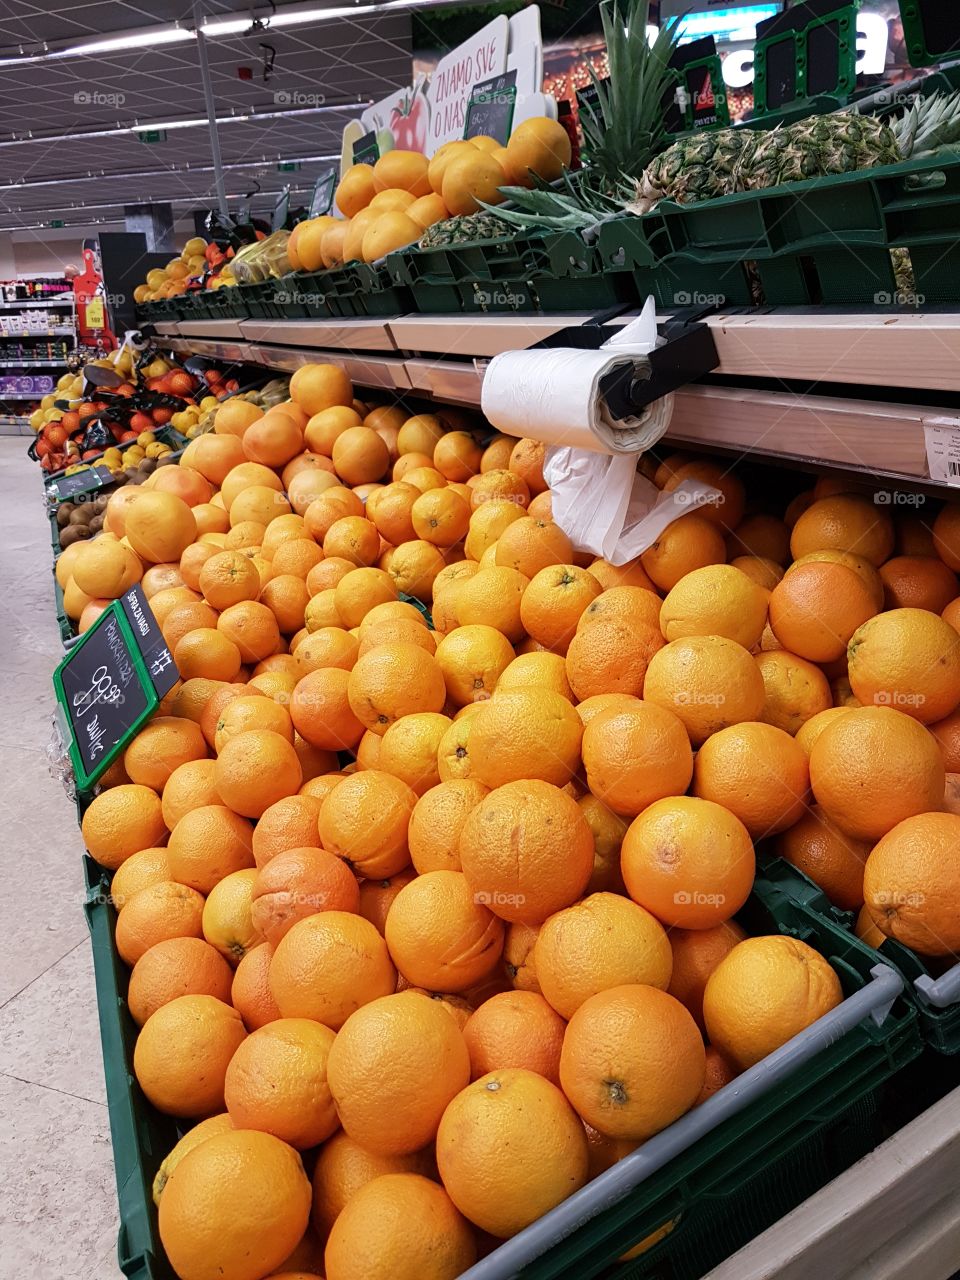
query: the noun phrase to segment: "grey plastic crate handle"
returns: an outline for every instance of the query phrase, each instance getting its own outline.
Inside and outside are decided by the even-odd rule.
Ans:
[[[742,1111],[824,1049],[837,1042],[868,1017],[881,1024],[904,987],[903,979],[887,965],[878,965],[871,970],[873,980],[698,1107],[689,1112],[486,1257],[461,1274],[459,1280],[510,1280],[526,1265],[571,1234],[602,1211],[621,1201],[625,1195],[730,1117]]]
[[[922,975],[916,979],[914,984],[925,1002],[937,1008],[946,1008],[960,1001],[960,963],[957,963],[935,980],[927,975]]]

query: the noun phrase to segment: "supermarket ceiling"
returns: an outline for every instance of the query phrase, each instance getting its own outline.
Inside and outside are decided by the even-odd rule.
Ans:
[[[41,227],[55,218],[70,222],[122,220],[123,204],[171,200],[178,217],[213,203],[212,161],[191,1],[76,0],[53,8],[12,0],[0,5],[0,230]],[[206,39],[228,195],[237,198],[260,188],[252,209],[266,216],[285,184],[308,194],[317,176],[339,155],[341,129],[364,105],[411,81],[410,9],[438,0],[356,0],[352,3],[260,3],[244,7],[241,0],[202,0],[200,22],[210,32]],[[278,172],[280,161],[301,161],[297,172]],[[163,141],[147,140],[159,126],[166,126]]]

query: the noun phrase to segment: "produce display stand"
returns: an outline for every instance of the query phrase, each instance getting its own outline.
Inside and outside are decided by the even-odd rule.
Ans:
[[[875,1146],[883,1136],[884,1089],[922,1050],[916,1011],[903,997],[904,980],[865,946],[828,919],[804,915],[775,884],[760,879],[739,918],[751,933],[783,933],[800,938],[824,954],[839,974],[845,998],[840,1005],[700,1107],[689,1113],[464,1274],[464,1280],[548,1280],[601,1275],[625,1251],[674,1218],[674,1228],[656,1245],[616,1273],[630,1280],[667,1274],[679,1280],[694,1280]],[[151,1189],[158,1166],[182,1133],[173,1119],[160,1115],[145,1101],[132,1072],[136,1027],[126,1007],[127,972],[115,949],[110,876],[85,855],[86,912],[91,934],[121,1219],[119,1246],[121,1267],[130,1280],[174,1280],[158,1241]]]

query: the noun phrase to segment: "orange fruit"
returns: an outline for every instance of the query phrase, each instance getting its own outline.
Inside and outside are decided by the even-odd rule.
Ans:
[[[643,688],[644,699],[671,711],[685,726],[694,745],[700,745],[712,734],[732,724],[759,719],[764,703],[764,686],[759,664],[741,645],[725,637],[712,635],[690,635],[669,643],[651,658]],[[581,634],[588,635],[603,624],[596,624]]]
[[[186,680],[202,677],[222,681],[233,681],[239,673],[242,663],[241,653],[236,644],[219,630],[212,627],[199,627],[191,630],[173,646],[174,660],[182,678]]]
[[[541,1075],[522,1068],[506,1068],[482,1076],[455,1097],[442,1118],[437,1136],[437,1163],[443,1183],[457,1207],[481,1229],[502,1238],[513,1236],[580,1188],[586,1182],[588,1161],[586,1139],[582,1124],[561,1091]],[[504,1149],[512,1152],[509,1162],[502,1159]]]
[[[843,995],[838,977],[827,961],[809,945],[795,938],[780,935],[771,937],[750,937],[741,942],[719,963],[707,981],[703,1002],[704,1020],[709,1041],[742,1071],[762,1060],[841,1002]]]
[[[133,551],[143,560],[153,564],[178,561],[184,550],[196,537],[196,522],[189,506],[172,492],[141,491],[137,499],[127,510],[125,517],[125,536]]]
[[[367,518],[373,521],[378,531],[385,540],[393,545],[413,540],[419,536],[413,524],[412,509],[415,502],[423,496],[415,486],[402,482],[394,482],[386,485],[371,496],[366,505]]]
[[[401,890],[415,878],[415,874],[409,867],[385,879],[366,879],[361,882],[359,912],[366,919],[384,936],[386,919],[393,902]],[[405,983],[407,979],[399,978],[398,984]]]
[[[333,789],[346,774],[339,772],[330,772],[316,776],[305,782],[298,793],[302,796],[307,796],[317,799],[321,804]]]
[[[521,598],[520,618],[523,628],[540,643],[560,654],[565,652],[585,614],[601,595],[601,585],[589,572],[571,564],[558,563],[545,567],[533,575]]]
[[[333,910],[311,915],[294,923],[278,944],[271,962],[269,977],[270,989],[284,1018],[311,1018],[334,1030],[339,1030],[350,1015],[364,1004],[395,990],[396,974],[383,939],[372,924],[360,915]]]
[[[644,624],[631,624],[617,617],[599,620],[577,632],[570,642],[566,656],[567,674],[572,689],[578,699],[582,700],[598,694],[617,692],[641,696],[648,667],[656,652],[663,648],[664,641],[658,630]]]
[[[933,541],[936,554],[951,570],[960,571],[960,508],[955,504],[947,503],[938,515],[933,526]]]
[[[280,1013],[269,987],[269,969],[274,950],[268,943],[262,942],[245,953],[234,973],[231,994],[231,1002],[241,1015],[246,1029],[252,1031],[280,1017]]]
[[[304,1234],[309,1218],[311,1198],[310,1185],[296,1150],[270,1134],[251,1130],[234,1130],[213,1135],[184,1157],[165,1187],[160,1207],[159,1230],[163,1247],[176,1274],[199,1280],[212,1280],[229,1275],[232,1280],[253,1280],[272,1273],[289,1256]]]
[[[505,920],[536,924],[580,898],[593,871],[594,848],[591,830],[575,801],[556,787],[535,778],[501,785],[483,800],[466,819],[459,844],[462,869],[478,901]]]
[[[708,738],[697,753],[694,766],[693,794],[723,806],[740,819],[754,840],[783,831],[802,818],[809,789],[809,772],[806,752],[788,733],[767,723],[745,722],[724,729]]]
[[[655,915],[663,924],[685,928],[709,928],[733,916],[748,898],[755,875],[755,855],[749,835],[741,821],[719,804],[699,798],[677,796],[655,801],[634,820],[624,838],[621,858],[624,881],[630,897]]]
[[[387,1174],[402,1173],[417,1173],[427,1176],[431,1170],[431,1157],[428,1151],[415,1152],[408,1155],[394,1156],[376,1155],[366,1150],[341,1130],[326,1141],[318,1152],[313,1175],[313,1197],[312,1220],[317,1232],[325,1237],[347,1202],[368,1183]]]
[[[433,464],[448,481],[464,482],[472,476],[480,473],[482,450],[472,435],[466,431],[453,431],[438,437],[433,452]]]
[[[137,733],[124,753],[124,768],[132,783],[140,784],[161,792],[176,768],[185,763],[206,758],[207,748],[200,729],[192,720],[162,715],[155,717]]]
[[[470,507],[464,499],[450,489],[432,489],[418,495],[410,509],[410,517],[416,537],[440,547],[451,547],[466,535],[470,519]]]
[[[308,534],[319,542],[323,542],[332,526],[339,520],[349,517],[362,517],[364,509],[360,500],[351,489],[340,486],[328,487],[308,504],[304,512],[305,529]],[[346,561],[350,568],[355,567],[352,561]],[[312,588],[313,584],[308,578],[308,583]],[[327,585],[337,585],[333,582]]]
[[[253,462],[243,462],[230,470],[222,482],[220,495],[228,512],[241,493],[252,487],[268,487],[278,494],[282,493],[282,483],[279,476],[268,467]]]
[[[166,848],[146,848],[128,857],[114,875],[110,887],[110,896],[118,912],[131,897],[141,889],[162,881],[172,880]]]
[[[565,662],[561,655],[547,652],[532,652],[522,654],[515,658],[502,673],[497,685],[497,691],[534,688],[551,690],[573,702],[573,694],[567,679]]]
[[[730,565],[715,564],[687,573],[666,597],[660,611],[660,629],[668,642],[688,636],[720,636],[734,641],[749,650],[758,644],[766,621],[768,593],[745,575]]]
[[[856,496],[845,494],[817,500],[803,512],[793,526],[790,548],[794,561],[807,553],[831,549],[850,552],[863,557],[876,568],[892,555],[894,547],[893,521],[885,509]]]
[[[446,692],[443,673],[436,659],[417,645],[401,642],[382,645],[371,650],[359,659],[349,674],[347,687],[350,709],[363,725],[381,735],[398,719],[414,712],[439,712],[445,704]]]
[[[746,935],[743,929],[732,919],[706,929],[669,929],[668,938],[672,953],[673,963],[668,992],[688,1009],[698,1026],[703,1032],[703,993],[709,976],[721,961]]]
[[[217,622],[217,612],[204,602],[196,600],[177,601],[161,620],[161,630],[168,647],[173,651],[180,639],[196,628],[214,628]]]
[[[542,494],[548,487],[543,475],[543,468],[545,456],[545,446],[542,442],[527,438],[518,441],[514,446],[509,458],[508,469],[523,479],[527,484],[531,494]]]
[[[219,755],[227,742],[243,733],[253,730],[273,731],[293,743],[293,727],[288,711],[269,697],[252,695],[239,697],[230,701],[224,708],[218,720],[215,735],[215,749]]]
[[[508,924],[505,937],[503,956],[503,967],[506,978],[514,989],[541,993],[536,974],[535,961],[535,945],[539,932],[539,926],[533,926],[520,922]]]
[[[717,524],[701,515],[692,513],[672,522],[660,533],[655,541],[640,557],[640,564],[654,586],[669,593],[686,574],[711,565],[723,564],[726,557],[723,535]]]
[[[670,980],[672,957],[667,935],[661,924],[648,911],[618,894],[599,892],[549,917],[541,927],[535,947],[535,964],[542,995],[562,1017],[569,1020],[585,1001],[597,992],[626,984],[641,983],[665,990]]]
[[[281,851],[260,869],[253,884],[251,898],[251,919],[255,929],[272,946],[276,947],[280,941],[299,920],[323,911],[357,912],[359,905],[359,888],[355,877],[343,861],[315,844]]]
[[[244,453],[248,460],[277,469],[281,468],[295,457],[304,447],[303,432],[294,420],[278,408],[267,412],[244,432],[242,442]]]
[[[835,904],[845,910],[858,910],[863,904],[864,865],[871,848],[871,842],[858,840],[840,830],[819,806],[814,805],[794,824],[780,835],[777,845],[778,853],[814,881]]]
[[[302,1151],[327,1139],[339,1125],[326,1078],[326,1064],[335,1033],[327,1027],[303,1018],[283,1018],[269,1023],[250,1034],[238,1047],[227,1069],[224,1085],[225,1102],[236,1129],[265,1131]]]
[[[274,615],[278,628],[283,635],[289,636],[303,627],[305,611],[310,599],[310,594],[303,579],[291,574],[279,574],[275,572],[261,590],[260,599]]]
[[[402,780],[419,796],[440,782],[438,766],[438,750],[441,740],[453,722],[446,716],[438,713],[424,712],[410,714],[393,723],[381,738],[376,767]]]
[[[784,576],[784,570],[774,561],[770,559],[750,556],[737,556],[730,561],[730,565],[744,573],[753,581],[770,592]]]
[[[830,819],[845,832],[861,840],[877,840],[906,818],[942,807],[945,772],[937,741],[916,720],[891,707],[856,707],[827,726],[813,746],[810,757],[810,775],[814,797]]]
[[[195,937],[176,937],[163,940],[148,949],[135,963],[130,978],[126,1003],[137,1026],[142,1026],[158,1008],[183,995],[207,995],[229,1004],[233,973],[226,961],[207,942]]]
[[[166,834],[160,798],[150,787],[130,783],[113,787],[94,798],[83,817],[81,827],[85,848],[100,865],[116,870],[128,857],[140,850],[160,845]]]
[[[515,688],[496,694],[473,719],[470,734],[472,777],[487,786],[496,787],[523,779],[539,779],[559,787],[569,782],[578,768],[583,729],[581,721],[568,699],[549,688]]]
[[[182,553],[179,564],[180,573],[186,586],[196,592],[199,592],[199,575],[200,571],[207,560],[220,553],[220,549],[214,545],[199,542],[190,545]]]
[[[943,756],[945,768],[948,774],[960,772],[960,709],[941,720],[928,726],[930,731],[936,739],[939,745]]]
[[[364,770],[349,776],[336,786],[323,803],[319,820],[320,845],[342,858],[361,876],[380,879],[393,875],[409,864],[407,829],[417,799],[416,795],[406,783],[380,770]]]
[[[602,591],[583,611],[576,628],[578,632],[598,621],[617,618],[628,623],[641,624],[659,631],[661,600],[655,593],[644,588],[627,585],[615,587]]]
[[[311,416],[335,405],[351,406],[353,398],[353,390],[349,378],[339,366],[327,363],[308,363],[296,370],[290,380],[290,398]]]
[[[882,837],[867,857],[863,884],[865,903],[870,918],[885,936],[893,938],[923,955],[952,956],[960,949],[960,938],[955,901],[955,850],[960,827],[960,820],[955,813],[929,812],[907,818]]]
[[[774,650],[756,655],[755,661],[762,678],[765,696],[762,708],[757,718],[794,734],[811,718],[832,706],[833,702],[829,684],[819,667],[785,650]]]
[[[704,1084],[694,1106],[700,1105],[735,1079],[739,1073],[734,1065],[718,1050],[710,1045],[706,1046],[706,1067]]]
[[[238,551],[223,551],[208,559],[200,570],[199,579],[200,589],[207,603],[217,610],[223,610],[242,601],[256,600],[260,592],[260,578],[256,567],[247,556]]]
[[[394,1156],[416,1152],[433,1139],[447,1105],[469,1081],[470,1067],[468,1051],[456,1022],[441,1004],[409,990],[373,1000],[351,1016],[341,1028],[328,1062],[328,1079],[345,1132],[373,1154]],[[384,1124],[384,1116],[390,1116],[390,1124]]]
[[[514,659],[514,651],[506,637],[493,627],[481,624],[458,627],[447,634],[437,646],[436,659],[443,676],[448,697],[457,705],[462,706],[475,701],[489,698],[502,674]]]
[[[168,846],[168,861],[172,878],[206,895],[228,874],[254,866],[252,847],[253,828],[251,823],[222,804],[216,803],[197,807],[186,813],[172,829]]]
[[[496,543],[496,565],[512,568],[531,579],[540,571],[552,565],[569,563],[574,552],[570,540],[558,525],[550,521],[525,516],[507,526]]]
[[[336,472],[349,486],[358,485],[378,480],[387,472],[389,465],[389,453],[387,445],[379,434],[369,426],[350,426],[338,435],[333,444],[332,458]]]
[[[324,560],[322,549],[309,538],[303,537],[284,542],[276,549],[271,563],[274,574],[293,574],[305,581],[311,569]]]
[[[259,662],[277,651],[281,639],[276,617],[266,605],[253,601],[244,601],[226,608],[217,621],[217,630],[237,647],[244,662]]]
[[[866,583],[851,569],[841,564],[809,563],[793,567],[771,593],[769,606],[771,630],[784,648],[814,662],[830,662],[842,657],[854,632],[878,611]]]
[[[362,425],[362,419],[352,406],[335,405],[320,411],[309,418],[304,430],[304,437],[307,447],[317,455],[332,459],[333,446],[339,436],[348,429]]]
[[[655,591],[656,586],[643,568],[639,557],[621,566],[615,566],[602,559],[596,559],[587,566],[588,571],[601,583],[602,588],[606,590],[617,586],[632,585]]]
[[[440,870],[419,875],[399,891],[386,916],[385,935],[391,957],[399,972],[413,985],[440,992],[459,992],[474,986],[488,976],[498,964],[503,945],[504,925],[472,892],[465,877],[458,871]]]
[[[337,1280],[444,1280],[460,1275],[471,1267],[477,1256],[473,1231],[455,1207],[446,1191],[428,1178],[409,1171],[379,1175],[359,1188],[348,1200],[332,1225],[325,1253],[325,1270]]]
[[[334,521],[323,538],[323,550],[325,556],[346,559],[356,566],[370,566],[375,565],[380,553],[380,537],[375,525],[364,517],[357,515],[348,515]]]
[[[960,588],[956,574],[939,559],[928,555],[902,555],[889,560],[879,568],[879,574],[884,586],[884,604],[887,609],[906,608],[924,609],[940,614],[957,595]]]
[[[302,849],[306,847],[320,847],[317,826],[321,802],[312,795],[299,794],[281,799],[266,809],[254,828],[252,840],[252,851],[257,866],[262,868],[276,856],[291,849]]]
[[[700,481],[719,491],[718,495],[697,506],[697,514],[721,527],[726,533],[734,529],[742,522],[745,502],[744,489],[740,480],[730,469],[719,462],[703,459],[695,459],[678,466],[664,481],[663,492],[671,493],[686,480]]]
[[[133,1057],[133,1068],[138,1082],[149,1102],[163,1113],[182,1117],[202,1117],[224,1110],[223,1085],[229,1059],[246,1036],[240,1015],[226,1003],[209,994],[183,995],[159,1007],[145,1022],[136,1041]],[[172,1193],[176,1180],[171,1177],[164,1190],[164,1200]],[[187,1166],[185,1160],[176,1171],[181,1174]]]
[[[441,192],[444,204],[454,217],[477,213],[483,205],[500,203],[504,197],[499,193],[506,180],[505,171],[492,156],[482,153],[476,147],[453,156],[447,163],[443,172]]]
[[[597,993],[583,1003],[569,1022],[561,1055],[560,1072],[562,1088],[584,1121],[606,1137],[643,1141],[667,1126],[692,1106],[702,1087],[705,1071],[704,1045],[695,1021],[681,1003],[666,992],[647,985],[630,984]]]
[[[854,633],[848,648],[848,671],[852,690],[861,703],[893,707],[925,724],[940,720],[955,710],[960,700],[960,635],[938,616],[923,609],[899,608],[873,617]]]
[[[685,792],[692,776],[693,760],[689,739],[682,721],[669,710],[654,703],[635,700],[634,705],[602,712],[590,720],[584,731],[582,746],[583,760],[590,791],[614,812],[634,816],[656,800]]]
[[[170,1177],[185,1155],[213,1135],[234,1129],[233,1122],[225,1112],[206,1119],[193,1126],[168,1154],[161,1163],[154,1181],[152,1190],[154,1203],[159,1206],[163,1190]]]
[[[434,656],[437,647],[436,632],[430,632],[422,622],[414,622],[406,617],[387,618],[373,625],[360,627],[360,643],[355,657],[363,657],[371,650],[380,646],[399,642],[416,644],[430,654]]]
[[[416,414],[407,418],[400,426],[397,439],[397,446],[400,456],[412,453],[427,455],[431,457],[445,430],[443,424],[437,416],[430,414]]]
[[[211,697],[224,686],[220,682],[203,678],[182,682],[176,689],[171,709],[173,715],[189,719],[199,724],[204,708]]]
[[[831,707],[814,715],[802,725],[795,735],[795,739],[798,745],[802,747],[808,759],[814,744],[826,727],[850,708],[842,707]]]
[[[426,602],[430,600],[434,581],[445,566],[445,561],[439,549],[423,539],[415,539],[403,543],[391,552],[387,569],[400,592]]]
[[[200,716],[200,727],[208,744],[212,749],[215,740],[216,728],[223,710],[229,701],[241,696],[260,696],[250,684],[218,682],[218,689],[207,699]]]
[[[339,627],[324,627],[307,635],[303,642],[298,646],[295,657],[298,673],[302,676],[324,668],[335,667],[349,671],[355,664],[358,655],[359,643],[356,637]]]
[[[366,616],[376,605],[397,600],[397,589],[390,575],[377,568],[367,567],[355,569],[346,575],[336,586],[334,600],[337,611],[345,627],[359,627]]]
[[[310,598],[305,611],[305,623],[304,630],[309,634],[320,629],[341,626],[341,621],[335,605],[335,588],[327,588]]]
[[[621,710],[634,708],[642,700],[630,694],[613,693],[596,695],[584,700],[576,705],[576,709],[585,728],[595,718],[603,712],[610,710]]]
[[[232,872],[219,881],[210,892],[204,907],[202,924],[204,937],[235,967],[245,954],[263,941],[252,922],[252,890],[257,872],[250,867]]]
[[[453,779],[441,783],[426,791],[417,802],[411,815],[408,830],[408,841],[411,860],[418,873],[441,870],[460,871],[459,836],[469,815],[488,793],[488,789],[474,779]]]
[[[620,868],[620,849],[628,824],[625,819],[616,814],[588,791],[576,801],[590,828],[594,841],[594,867],[586,892],[590,893],[605,892],[625,893]]]
[[[271,730],[249,730],[226,742],[217,759],[216,784],[225,804],[235,812],[247,817],[258,818],[276,801],[296,793],[302,782],[302,772],[298,757],[291,743]]]
[[[162,590],[150,599],[151,609],[160,625],[162,630],[166,627],[168,619],[173,611],[187,604],[199,604],[206,612],[207,606],[203,605],[198,592],[186,587],[182,586]],[[215,614],[210,610],[202,615],[208,618],[212,615],[215,623]]]
[[[495,994],[470,1015],[462,1031],[471,1058],[471,1078],[476,1079],[491,1072],[514,1068],[535,1072],[559,1087],[559,1061],[565,1022],[540,994],[530,991],[511,991]]]
[[[467,555],[472,559],[479,560],[482,554],[495,544],[505,529],[512,523],[522,518],[525,513],[522,506],[510,500],[493,498],[474,510],[470,519],[469,530],[464,544]]]
[[[779,565],[787,565],[790,560],[790,528],[781,520],[769,514],[758,514],[745,517],[727,537],[727,547],[731,558],[747,556],[770,560]]]
[[[217,409],[214,419],[214,431],[219,435],[242,437],[249,426],[263,416],[263,410],[251,403],[238,399],[229,399]]]

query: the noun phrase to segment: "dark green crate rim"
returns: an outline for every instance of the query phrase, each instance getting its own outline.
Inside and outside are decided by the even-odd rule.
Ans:
[[[756,1201],[758,1175],[784,1176],[793,1157],[861,1106],[872,1093],[921,1052],[916,1011],[900,999],[881,1027],[866,1020],[742,1115],[734,1117],[609,1209],[519,1272],[526,1280],[587,1280],[680,1211],[681,1221],[667,1237],[617,1276],[638,1278],[680,1249],[704,1204],[723,1221]],[[88,889],[86,911],[91,934],[121,1221],[119,1251],[122,1270],[132,1280],[174,1280],[159,1243],[150,1189],[159,1164],[181,1135],[176,1122],[155,1112],[143,1098],[132,1072],[132,1053],[136,1030],[125,1004],[126,974],[114,945],[115,913],[109,895],[110,876],[85,855],[84,866]],[[829,955],[840,973],[845,995],[865,984],[877,955],[830,921],[808,918],[774,886],[759,879],[747,909],[768,929],[802,936]],[[793,1205],[771,1200],[768,1225]],[[842,1170],[839,1156],[820,1171],[831,1177]],[[89,797],[78,797],[78,811],[81,815]]]

